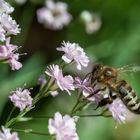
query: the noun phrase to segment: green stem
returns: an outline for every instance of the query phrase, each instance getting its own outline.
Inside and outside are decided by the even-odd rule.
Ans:
[[[14,105],[9,115],[8,116],[8,117],[6,121],[6,123],[9,121],[16,107]]]
[[[82,97],[81,91],[79,91],[76,103],[74,105],[70,113],[72,115],[74,112],[80,101],[81,95]]]
[[[6,63],[7,61],[7,59],[2,59],[1,61],[0,59],[0,63]]]
[[[95,114],[91,115],[78,115],[78,117],[103,117],[103,115],[101,114]]]
[[[21,132],[34,134],[39,135],[49,136],[52,137],[49,133],[46,133],[34,131],[31,129],[24,129],[26,130],[18,129],[11,129],[14,131]]]
[[[111,117],[111,115],[105,115],[104,112],[104,110],[102,113],[98,114],[91,114],[81,115],[83,114],[79,115],[76,115],[77,116],[81,118],[88,117]],[[53,118],[53,116],[36,116],[32,117],[32,119],[46,119]],[[74,113],[72,116],[74,117],[75,116]]]
[[[45,96],[41,94],[46,94],[48,91],[51,85],[52,85],[51,78],[49,78],[48,81],[43,87],[37,94],[34,98],[33,102],[33,106],[34,105],[43,97]]]
[[[32,117],[32,119],[46,119],[53,118],[53,116],[36,116]]]
[[[81,106],[74,110],[74,114],[75,113],[78,111],[82,110],[87,104],[88,103],[90,102],[88,101],[86,101],[86,102],[81,105]]]
[[[100,114],[96,114],[84,115],[76,115],[79,117],[111,117],[111,115],[103,115],[102,113]]]
[[[64,67],[65,69],[66,64],[63,60],[61,60],[60,65],[63,71]]]
[[[25,111],[20,112],[20,113],[17,117],[13,118],[5,124],[5,127],[8,127],[16,123],[17,121],[18,119],[19,121],[19,118],[23,117],[26,113],[30,111],[32,108],[28,108],[28,109],[23,110]]]
[[[76,116],[83,117],[112,117],[112,115],[110,115],[104,114],[109,110],[105,109],[99,114],[92,114],[88,115],[90,114],[86,115],[78,115]]]

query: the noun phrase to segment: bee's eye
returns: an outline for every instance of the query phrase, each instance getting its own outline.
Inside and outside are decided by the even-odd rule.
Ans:
[[[105,75],[108,76],[112,76],[112,72],[108,70],[109,71],[106,71]]]

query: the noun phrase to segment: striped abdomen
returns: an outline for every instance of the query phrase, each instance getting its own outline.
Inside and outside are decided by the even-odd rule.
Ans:
[[[117,87],[118,92],[121,99],[128,109],[133,112],[137,114],[140,114],[140,103],[137,96],[134,91],[131,87],[132,86],[128,85],[124,80],[122,86],[121,84],[118,86]]]

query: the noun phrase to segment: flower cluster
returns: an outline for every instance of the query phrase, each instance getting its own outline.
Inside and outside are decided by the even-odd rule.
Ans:
[[[11,16],[8,14],[11,14],[14,10],[14,8],[6,2],[4,0],[0,0],[0,41],[5,41],[7,36],[10,35],[18,35],[16,34],[20,33],[20,29],[18,24],[17,24],[15,20],[13,20]]]
[[[50,29],[55,30],[59,30],[63,28],[63,26],[64,26],[68,25],[72,18],[72,17],[67,11],[67,4],[62,2],[56,2],[56,3],[52,0],[46,0],[46,5],[40,9],[38,9],[37,14],[38,22],[42,24],[44,24],[44,26]]]
[[[20,109],[21,112],[23,110],[27,107],[31,107],[32,105],[32,100],[33,100],[31,96],[29,95],[31,94],[28,89],[25,89],[19,88],[15,91],[12,91],[11,94],[13,94],[9,96],[10,100],[14,103],[14,105]]]
[[[49,119],[49,123],[48,126],[49,132],[51,135],[55,135],[56,139],[57,140],[79,140],[78,134],[76,132],[76,125],[74,119],[72,118],[68,115],[63,116],[58,112],[56,113],[55,114],[54,119]]]
[[[10,63],[8,64],[10,65],[12,70],[17,70],[21,68],[22,66],[22,64],[18,61],[19,59],[19,53],[16,53],[17,49],[18,51],[18,46],[10,44],[10,37],[8,36],[13,35],[18,35],[16,34],[20,33],[20,29],[18,24],[17,24],[15,20],[14,21],[10,15],[14,10],[14,8],[9,4],[3,0],[0,0],[0,41],[4,42],[4,44],[2,45],[0,45],[0,62]]]
[[[105,85],[101,83],[97,83],[94,85],[91,84],[95,81],[91,81],[91,75],[87,75],[83,80],[78,77],[77,76],[74,80],[71,75],[63,76],[62,69],[60,69],[58,65],[51,65],[46,69],[45,73],[51,77],[51,79],[54,83],[54,84],[51,89],[55,89],[50,93],[54,96],[55,96],[59,93],[57,92],[58,88],[63,91],[67,91],[71,95],[70,90],[78,89],[83,95],[85,99],[89,100],[89,102],[94,102],[98,105],[102,100],[108,96],[109,92],[109,90]],[[64,51],[65,54],[62,57],[63,60],[68,63],[72,62],[72,61],[76,63],[77,65],[77,69],[80,69],[81,71],[82,66],[87,67],[89,60],[84,51],[78,44],[74,43],[67,42],[63,42],[62,44],[63,46],[59,48],[56,49],[59,51]],[[124,112],[125,108],[121,100],[115,99],[112,103],[108,104],[106,104],[106,106],[110,112],[111,112],[113,117],[116,122],[120,123],[125,121],[125,116]],[[100,89],[105,89],[103,90]]]
[[[0,131],[0,140],[19,140],[18,135],[16,132],[11,133],[10,130],[11,129],[5,128],[2,126],[2,131]]]

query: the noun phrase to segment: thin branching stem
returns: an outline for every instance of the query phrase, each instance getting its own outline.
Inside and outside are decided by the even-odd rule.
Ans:
[[[48,133],[40,132],[37,131],[33,131],[32,129],[23,129],[25,130],[19,129],[11,129],[14,131],[28,133],[30,134],[41,135],[53,137]]]
[[[80,101],[80,99],[82,95],[81,91],[79,91],[78,94],[77,100],[72,109],[70,113],[72,115],[75,111],[75,110],[78,105]]]
[[[8,116],[7,121],[6,119],[6,123],[9,121],[12,115],[15,110],[16,107],[14,105],[9,115]]]
[[[94,114],[82,115],[77,115],[77,116],[82,118],[83,117],[111,117],[111,115],[103,115],[102,113],[100,114]]]
[[[72,112],[75,113],[78,111],[80,111],[90,102],[87,101],[85,102],[80,106],[78,108],[74,108],[76,109]]]
[[[41,100],[44,96],[43,94],[45,93],[49,93],[48,90],[49,90],[49,86],[51,86],[50,81],[50,79],[48,83],[45,83],[47,84],[43,86],[45,87],[40,91],[39,92],[35,97],[32,104],[33,107],[31,108],[27,108],[23,110],[23,111],[19,113],[19,115],[14,118],[12,118],[12,119],[7,121],[5,125],[5,127],[9,127],[17,122],[19,121],[17,120],[21,120],[19,119],[26,115],[29,111],[33,109],[36,103]]]
[[[53,118],[53,116],[36,116],[32,117],[32,119],[46,119]]]

